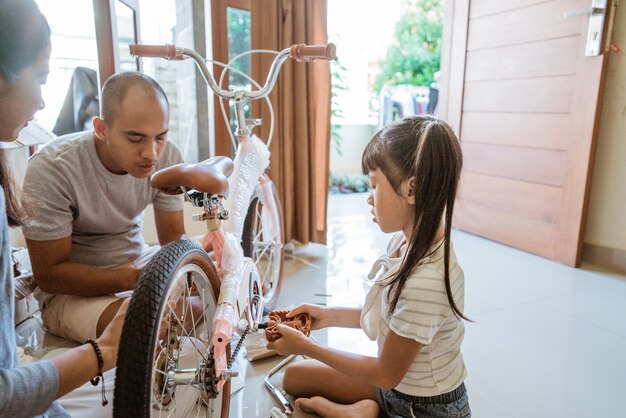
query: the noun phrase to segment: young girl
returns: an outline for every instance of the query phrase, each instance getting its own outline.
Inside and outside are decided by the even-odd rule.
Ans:
[[[327,417],[375,417],[379,416],[458,417],[466,418],[471,416],[464,380],[467,374],[460,348],[464,335],[464,274],[455,257],[450,241],[454,203],[462,164],[462,156],[459,141],[446,123],[430,116],[418,116],[401,120],[380,130],[367,145],[362,158],[363,173],[368,174],[372,189],[368,201],[372,208],[373,219],[384,233],[395,233],[388,246],[388,253],[375,262],[369,277],[375,280],[362,309],[328,308],[312,305],[303,305],[291,311],[289,317],[305,312],[311,314],[313,330],[330,326],[362,328],[371,340],[378,339],[378,358],[362,356],[320,346],[297,331],[285,326],[277,327],[282,337],[267,346],[282,354],[302,354],[313,359],[296,363],[286,369],[283,384],[286,391],[299,399],[295,403],[303,409]]]

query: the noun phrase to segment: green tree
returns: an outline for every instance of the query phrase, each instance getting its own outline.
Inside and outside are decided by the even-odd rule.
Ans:
[[[440,69],[440,55],[443,15],[443,0],[403,0],[403,6],[401,16],[396,24],[393,42],[386,53],[386,57],[381,64],[381,71],[374,83],[374,90],[379,93],[384,85],[401,85],[428,86],[434,79],[433,74]]]
[[[344,115],[338,101],[338,91],[344,92],[348,90],[345,80],[347,69],[337,60],[330,62],[331,82],[331,123],[331,144],[338,154],[342,156],[342,148],[341,150],[342,138],[340,133],[341,125],[338,120],[344,119]]]

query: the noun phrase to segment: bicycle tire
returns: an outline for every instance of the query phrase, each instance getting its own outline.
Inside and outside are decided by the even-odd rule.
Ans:
[[[171,331],[172,316],[168,317],[169,322],[164,322],[163,315],[168,312],[178,319],[170,297],[175,296],[182,283],[190,293],[195,289],[202,298],[202,323],[208,336],[219,291],[220,282],[216,269],[205,251],[192,241],[183,240],[170,243],[160,249],[147,265],[140,277],[130,303],[123,326],[118,356],[113,405],[113,416],[117,418],[136,417],[149,417],[153,414],[159,415],[160,410],[155,408],[154,392],[156,383],[154,377],[159,375],[156,364],[163,352],[164,341],[172,341],[172,336],[179,347],[185,344],[183,336],[167,334],[168,338],[159,339],[165,323]],[[230,381],[227,381],[215,402],[208,405],[214,409],[210,417],[228,417],[230,400]],[[201,354],[196,342],[203,341],[194,334],[201,318],[194,318],[190,303],[186,308],[183,300],[181,317],[178,323],[182,328],[189,308],[194,335],[192,339],[187,330],[188,341]],[[170,400],[176,401],[176,392],[167,392]],[[175,301],[177,308],[183,299],[179,297]],[[164,362],[173,361],[166,356]],[[170,351],[169,343],[165,343]],[[193,353],[196,357],[201,355]]]
[[[261,183],[257,184],[252,194],[245,220],[242,235],[242,245],[244,256],[249,257],[256,263],[263,289],[264,297],[264,308],[267,312],[274,307],[278,298],[282,284],[284,257],[284,227],[280,201],[274,184],[271,180],[267,179],[270,184],[271,196],[268,197],[273,200],[269,206],[265,205],[266,196],[264,196]],[[269,223],[267,216],[274,217],[273,225],[280,231],[273,231],[269,234],[262,234]],[[277,211],[273,214],[269,207],[274,207]]]

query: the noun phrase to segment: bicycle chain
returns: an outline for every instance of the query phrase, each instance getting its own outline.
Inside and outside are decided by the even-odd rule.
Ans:
[[[227,364],[227,368],[229,371],[236,358],[241,348],[246,337],[250,330],[250,325],[247,325],[245,330],[243,332],[234,350],[232,351],[230,359]]]

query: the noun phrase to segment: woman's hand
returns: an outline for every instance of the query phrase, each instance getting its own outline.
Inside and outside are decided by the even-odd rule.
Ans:
[[[309,338],[300,331],[279,323],[276,327],[276,329],[281,335],[281,337],[274,341],[267,344],[267,348],[273,350],[282,355],[297,354],[305,354],[313,343]]]
[[[97,340],[98,345],[102,353],[104,363],[103,367],[103,371],[105,371],[115,367],[116,363],[122,329],[130,298],[127,298],[122,304],[115,316],[109,324],[104,330],[101,336]]]
[[[311,318],[311,329],[314,330],[325,328],[333,325],[334,316],[332,314],[332,310],[322,306],[310,304],[303,304],[287,313],[286,318],[292,318],[299,314],[303,313],[307,313]]]

